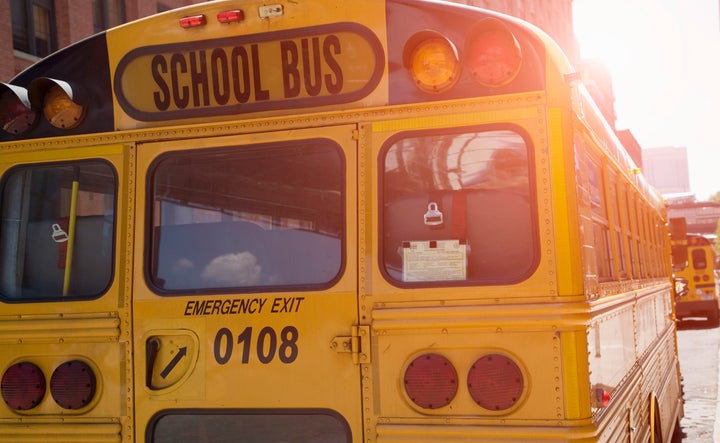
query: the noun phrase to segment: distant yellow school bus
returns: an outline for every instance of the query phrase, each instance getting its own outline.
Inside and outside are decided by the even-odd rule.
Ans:
[[[675,277],[685,281],[687,292],[676,300],[676,317],[680,319],[692,317],[705,317],[711,324],[717,324],[719,319],[718,293],[714,267],[716,254],[712,242],[701,235],[689,234],[684,239],[684,246],[687,251],[685,255],[686,260],[681,263],[673,263]]]
[[[0,375],[0,442],[373,442],[670,441],[684,410],[676,347],[668,237],[663,202],[642,177],[588,96],[580,78],[548,36],[527,23],[491,12],[455,4],[410,0],[308,0],[297,2],[214,1],[164,13],[104,32],[49,56],[0,88]]]

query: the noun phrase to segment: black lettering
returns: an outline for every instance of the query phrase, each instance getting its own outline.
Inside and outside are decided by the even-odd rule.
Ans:
[[[190,62],[191,80],[193,91],[193,107],[206,106],[210,105],[209,96],[209,89],[207,72],[206,57],[205,51],[203,50],[199,52],[199,63],[196,57],[196,53],[193,51],[189,53]],[[200,89],[202,87],[202,102],[201,104]]]
[[[193,308],[195,304],[195,301],[191,300],[186,303],[186,307],[184,313],[185,316],[188,316],[193,315]]]
[[[304,297],[295,297],[295,301],[298,302],[295,304],[295,308],[294,312],[298,312],[299,311],[301,302],[304,300]]]
[[[301,45],[302,49],[303,72],[305,89],[309,96],[316,96],[321,92],[322,86],[322,80],[319,37],[312,37],[312,52],[310,49],[308,39],[302,39]]]
[[[275,298],[273,301],[271,312],[273,313],[277,313],[281,311],[279,311],[280,305],[280,300],[283,300],[280,298]]]
[[[234,47],[231,54],[231,58],[234,94],[235,98],[238,103],[245,103],[249,100],[250,94],[250,82],[249,61],[247,52],[244,47]],[[242,88],[240,84],[242,78]]]
[[[157,55],[153,57],[151,64],[151,69],[152,77],[160,90],[154,92],[153,96],[156,108],[161,111],[164,111],[168,109],[170,104],[170,90],[164,78],[160,73],[167,73],[167,69],[168,69],[166,61],[163,56]]]
[[[173,99],[176,105],[179,109],[183,109],[187,107],[189,102],[189,88],[186,86],[180,87],[180,82],[178,76],[179,73],[187,73],[187,64],[185,58],[180,54],[176,53],[172,54],[170,63],[173,94]]]
[[[203,301],[199,302],[196,301],[194,306],[193,315],[202,315],[204,311],[206,303],[204,299]]]
[[[211,70],[213,86],[213,92],[215,100],[219,105],[224,105],[228,103],[230,95],[229,73],[227,56],[224,50],[218,48],[213,50],[211,57]]]
[[[325,75],[325,81],[328,92],[332,94],[337,94],[342,91],[343,83],[343,74],[340,65],[333,55],[341,53],[341,47],[339,38],[335,35],[330,35],[323,41],[323,55],[326,63],[334,75],[328,74]]]
[[[298,54],[298,48],[294,42],[285,40],[280,42],[281,54],[281,61],[283,81],[284,91],[284,98],[293,98],[298,96],[300,92],[301,81],[298,66],[299,59]]]
[[[255,101],[266,100],[270,100],[269,91],[262,89],[261,80],[260,63],[259,58],[258,45],[254,43],[251,47],[252,66],[253,72],[253,78]]]
[[[216,335],[213,348],[215,359],[219,364],[226,364],[229,360],[232,354],[233,346],[233,339],[232,332],[226,328],[221,328]]]

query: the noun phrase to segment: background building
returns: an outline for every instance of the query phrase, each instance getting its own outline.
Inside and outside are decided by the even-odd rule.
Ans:
[[[643,149],[642,154],[643,171],[645,176],[651,184],[663,194],[671,194],[686,193],[690,192],[689,169],[688,164],[687,149],[684,147],[656,147],[658,148]]]
[[[83,39],[95,33],[114,26],[159,12],[202,1],[180,0],[0,0],[0,17],[10,17],[11,20],[0,21],[0,82],[7,82],[18,73],[41,58],[56,50]]]

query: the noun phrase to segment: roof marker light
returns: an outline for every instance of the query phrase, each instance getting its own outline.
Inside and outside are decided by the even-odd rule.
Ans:
[[[225,24],[235,22],[241,22],[244,18],[244,14],[242,10],[231,10],[229,11],[224,11],[217,14],[217,20],[221,23]]]
[[[260,19],[266,19],[283,16],[283,6],[280,4],[273,4],[271,5],[263,5],[258,7],[258,14]]]
[[[179,22],[181,27],[186,29],[205,25],[207,21],[205,15],[201,15],[191,16],[181,18]]]
[[[32,109],[31,103],[28,96],[28,91],[24,88],[10,84],[0,83],[0,129],[10,134],[17,135],[23,134],[32,128],[38,120],[38,113]]]

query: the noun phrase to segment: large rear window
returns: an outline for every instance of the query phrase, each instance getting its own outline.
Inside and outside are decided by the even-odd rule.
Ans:
[[[381,268],[389,280],[397,285],[426,285],[491,284],[517,282],[528,276],[535,265],[537,256],[532,163],[527,139],[519,131],[508,129],[466,129],[461,132],[429,132],[404,134],[389,141],[380,158],[382,175],[381,239],[382,243]]]
[[[315,289],[328,286],[339,277],[343,265],[344,211],[344,160],[341,149],[336,143],[323,139],[287,143],[173,152],[160,157],[151,168],[149,179],[150,227],[148,280],[161,293],[255,292],[259,291]]]

